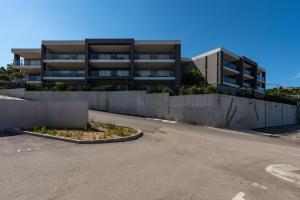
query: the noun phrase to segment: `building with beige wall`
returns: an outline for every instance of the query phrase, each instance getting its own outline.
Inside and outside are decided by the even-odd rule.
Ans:
[[[27,82],[50,84],[59,81],[75,84],[95,84],[125,86],[127,87],[131,85],[148,86],[154,85],[176,87],[180,87],[182,74],[188,72],[193,68],[198,68],[202,73],[207,83],[211,84],[229,86],[232,88],[251,88],[262,93],[266,86],[266,71],[255,62],[244,56],[239,56],[223,48],[218,48],[191,58],[187,58],[181,57],[181,42],[178,40],[145,40],[123,39],[86,39],[84,40],[72,40],[42,41],[41,48],[33,49],[11,49],[14,56],[14,68],[24,71]]]
[[[183,71],[185,72],[189,71],[193,68],[198,68],[202,73],[205,79],[209,84],[229,86],[235,88],[243,88],[247,89],[251,88],[259,92],[264,92],[266,87],[266,70],[262,67],[261,67],[254,61],[244,56],[239,56],[223,48],[218,48],[191,58],[191,61],[187,63],[183,66]]]

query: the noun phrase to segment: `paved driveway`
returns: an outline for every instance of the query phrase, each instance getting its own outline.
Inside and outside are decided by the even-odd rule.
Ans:
[[[27,200],[44,199],[131,199],[206,199],[232,200],[237,194],[242,194],[246,200],[260,199],[269,200],[298,200],[300,196],[300,186],[284,181],[265,172],[265,168],[270,164],[284,163],[300,167],[300,146],[289,141],[210,128],[181,124],[175,124],[148,119],[100,112],[90,111],[90,118],[94,120],[102,120],[117,123],[121,125],[134,126],[142,129],[145,133],[144,137],[137,140],[123,143],[88,145],[79,145],[22,135],[0,137],[0,199],[8,200],[13,199]]]

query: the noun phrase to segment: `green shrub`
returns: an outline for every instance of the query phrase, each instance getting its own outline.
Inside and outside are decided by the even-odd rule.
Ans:
[[[66,87],[65,83],[61,82],[55,82],[53,87],[51,87],[51,90],[54,91],[65,91],[67,89],[67,85]]]
[[[182,81],[184,85],[201,85],[204,81],[205,83],[205,80],[202,74],[198,68],[193,68],[190,72],[183,74],[183,78]]]
[[[41,85],[34,83],[26,83],[25,85],[25,89],[28,91],[38,91],[42,89]]]
[[[217,89],[216,87],[212,85],[208,85],[205,89],[205,93],[216,93]]]
[[[171,88],[167,87],[163,87],[161,90],[162,93],[168,93],[172,95],[174,94],[174,92]]]

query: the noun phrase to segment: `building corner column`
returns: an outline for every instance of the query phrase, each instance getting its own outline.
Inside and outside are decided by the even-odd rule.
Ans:
[[[175,47],[175,88],[179,88],[181,85],[181,77],[182,79],[181,70],[181,44],[176,44]]]

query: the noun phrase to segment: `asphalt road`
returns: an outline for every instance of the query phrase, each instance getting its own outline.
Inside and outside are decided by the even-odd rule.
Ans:
[[[0,137],[0,199],[8,200],[13,199],[25,200],[60,199],[80,200],[85,199],[128,199],[132,200],[151,199],[161,200],[166,199],[206,199],[232,200],[236,196],[246,200],[300,200],[300,187],[295,184],[280,179],[266,172],[265,168],[272,164],[288,164],[300,167],[300,145],[290,141],[243,133],[183,124],[177,124],[130,116],[90,111],[90,119],[111,122],[122,125],[136,127],[142,129],[145,135],[137,140],[123,143],[87,145],[80,145],[23,135],[9,136]]]

